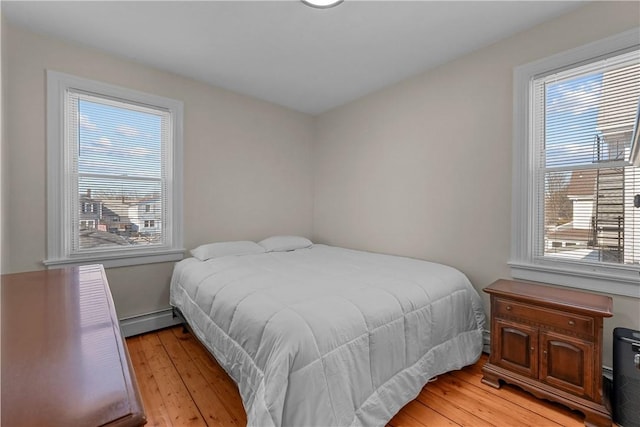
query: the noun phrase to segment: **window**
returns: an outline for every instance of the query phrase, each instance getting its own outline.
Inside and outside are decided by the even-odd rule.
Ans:
[[[81,220],[80,223],[80,230],[87,229],[94,229],[95,227],[95,221],[91,220]]]
[[[147,228],[151,228],[155,227],[155,221],[153,220],[145,220],[144,223],[144,227]]]
[[[634,30],[614,37],[517,68],[514,74],[514,176],[512,248],[511,268],[513,277],[631,296],[640,296],[640,209],[634,206],[634,198],[640,191],[640,168],[631,164],[631,143],[638,112],[640,93],[640,31]]]
[[[182,258],[181,192],[182,158],[182,106],[181,102],[55,72],[47,71],[48,97],[47,105],[48,185],[48,258],[44,263],[49,266],[98,262],[108,267],[177,260]],[[153,200],[154,210],[152,220],[139,217],[140,205],[149,207],[148,200]],[[149,223],[154,229],[152,237],[139,235],[138,230]]]
[[[95,211],[95,205],[92,203],[83,202],[82,204],[81,202],[81,211],[84,213],[91,213]]]

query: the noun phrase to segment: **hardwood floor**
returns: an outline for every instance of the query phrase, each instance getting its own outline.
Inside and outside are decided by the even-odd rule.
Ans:
[[[149,426],[246,426],[246,416],[235,384],[201,344],[189,333],[183,333],[180,326],[126,339],[144,404]],[[488,356],[483,355],[480,361],[472,366],[440,376],[425,386],[417,398],[405,406],[388,424],[393,427],[456,426],[533,426],[537,427],[550,426],[583,426],[583,415],[557,404],[537,399],[516,387],[504,386],[498,390],[481,383],[481,368]]]

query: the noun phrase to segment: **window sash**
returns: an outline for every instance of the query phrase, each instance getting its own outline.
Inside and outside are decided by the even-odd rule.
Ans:
[[[637,243],[640,225],[633,207],[633,200],[628,193],[640,192],[638,171],[629,164],[631,135],[640,89],[640,63],[638,50],[533,79],[532,83],[533,109],[533,145],[539,153],[536,174],[535,202],[538,214],[534,229],[533,252],[535,261],[543,260],[591,264],[637,265],[640,254]],[[571,201],[571,218],[561,218],[566,224],[553,223],[546,214],[553,212],[547,201],[549,195],[548,186],[555,181],[558,193],[570,186],[581,194]],[[564,209],[569,210],[568,202],[571,196],[567,192]],[[610,190],[612,183],[627,190]],[[576,217],[580,210],[591,218]],[[582,175],[582,170],[586,178],[574,179]],[[589,115],[588,109],[598,112]],[[599,136],[606,134],[607,141]]]
[[[69,250],[70,254],[93,253],[115,250],[135,250],[139,248],[123,247],[115,243],[97,248],[82,244],[79,226],[79,203],[81,190],[80,183],[85,179],[91,179],[96,186],[102,181],[106,188],[109,181],[113,184],[120,182],[124,190],[133,191],[138,188],[133,182],[159,183],[160,217],[161,222],[167,217],[166,208],[169,203],[166,196],[166,169],[164,159],[166,155],[161,155],[156,165],[158,178],[134,176],[135,170],[127,169],[126,177],[105,173],[86,173],[80,172],[80,166],[81,148],[84,143],[78,132],[81,125],[81,119],[79,109],[80,101],[87,101],[99,105],[107,105],[122,111],[128,110],[160,117],[161,121],[160,146],[160,151],[165,154],[171,143],[170,136],[167,131],[171,120],[171,113],[164,109],[153,108],[122,100],[117,100],[107,97],[80,91],[67,90],[65,102],[67,110],[66,116],[68,133],[65,145],[67,151],[68,171],[71,175],[71,193],[69,211],[69,218],[72,237]],[[143,241],[142,245],[163,247],[169,244],[170,233],[160,232],[159,242]],[[107,159],[104,166],[112,168],[116,166],[114,159]],[[140,221],[136,221],[139,228],[145,228]],[[106,204],[108,200],[101,201]],[[136,209],[135,205],[130,209]],[[93,239],[88,238],[89,243]]]

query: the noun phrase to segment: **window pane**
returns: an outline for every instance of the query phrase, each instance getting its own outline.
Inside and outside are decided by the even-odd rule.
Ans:
[[[78,173],[94,173],[119,176],[161,177],[162,131],[162,115],[126,109],[126,103],[119,107],[111,105],[79,99],[78,103],[79,121],[79,144]]]
[[[598,101],[601,91],[602,74],[573,78],[568,80],[546,85],[545,101],[546,117],[545,123],[546,167],[588,164],[592,163],[593,159],[598,113]]]
[[[541,145],[544,174],[544,189],[543,193],[544,215],[543,249],[537,252],[546,256],[580,261],[622,264],[640,264],[640,209],[634,207],[634,196],[640,193],[640,170],[629,165],[631,139],[640,92],[640,67],[636,52],[624,56],[623,60],[603,61],[541,79],[539,84],[544,86],[544,113],[540,116],[544,124],[544,139]]]
[[[166,132],[167,113],[125,103],[83,94],[77,94],[75,100],[77,107],[77,121],[76,125],[78,138],[77,161],[77,189],[78,193],[77,218],[72,220],[77,228],[72,245],[73,251],[113,248],[121,249],[163,244],[164,202],[165,198],[162,162],[163,142]]]

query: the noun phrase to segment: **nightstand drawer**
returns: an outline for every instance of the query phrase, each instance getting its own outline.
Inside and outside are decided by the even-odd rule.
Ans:
[[[593,319],[574,314],[570,314],[548,309],[503,299],[497,298],[495,303],[496,315],[500,317],[504,316],[526,320],[556,328],[577,333],[593,336],[594,332],[594,328]]]

